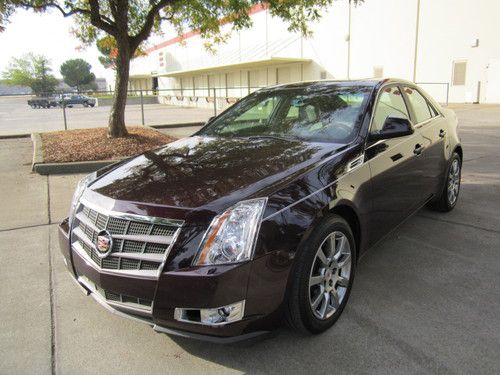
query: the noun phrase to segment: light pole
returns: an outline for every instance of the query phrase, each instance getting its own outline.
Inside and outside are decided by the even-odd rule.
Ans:
[[[415,40],[414,60],[413,67],[413,82],[416,82],[417,74],[417,68],[418,54],[419,34],[420,14],[420,0],[417,0],[417,8],[416,19]]]
[[[347,49],[347,78],[349,81],[350,77],[350,65],[351,45],[351,18],[352,4],[352,0],[349,0],[348,17],[348,27],[347,44],[348,42]]]

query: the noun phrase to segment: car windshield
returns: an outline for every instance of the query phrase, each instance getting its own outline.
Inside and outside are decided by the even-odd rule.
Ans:
[[[254,93],[244,98],[211,122],[196,134],[221,137],[274,137],[298,139],[315,142],[324,142],[347,143],[353,140],[358,133],[363,110],[368,100],[372,88],[368,86],[320,85],[301,88],[282,88],[270,89]]]

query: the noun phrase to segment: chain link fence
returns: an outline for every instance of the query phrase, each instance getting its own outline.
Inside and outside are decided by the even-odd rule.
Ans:
[[[56,95],[46,95],[36,96],[30,95],[0,96],[0,135],[29,134],[33,132],[40,132],[84,128],[106,127],[108,123],[108,119],[113,99],[113,91],[96,91],[83,94],[73,93],[60,93]],[[149,90],[128,90],[125,113],[125,119],[128,126],[176,127],[189,126],[199,126],[206,122],[209,118],[218,114],[232,105],[241,98],[262,87],[217,87],[193,88],[184,88]],[[448,104],[450,83],[430,82],[417,83],[437,100],[442,103]]]
[[[437,101],[442,104],[447,105],[449,104],[450,84],[447,82],[417,82],[416,84],[421,87]]]
[[[0,96],[0,135],[13,134],[28,134],[32,132],[52,131],[82,128],[106,127],[113,99],[113,92],[107,91],[81,93],[60,93],[56,95],[30,95]],[[260,88],[236,87],[230,87],[216,88],[190,88],[147,90],[128,90],[125,113],[125,119],[128,126],[135,126],[139,125],[160,127],[199,125],[204,123],[211,117],[218,114],[245,96]]]

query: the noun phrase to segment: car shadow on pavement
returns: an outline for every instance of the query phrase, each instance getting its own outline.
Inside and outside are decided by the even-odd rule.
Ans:
[[[496,245],[498,241],[497,233],[485,231],[478,237],[478,228],[442,221],[440,215],[424,208],[392,234],[368,252],[360,261],[351,297],[341,317],[332,328],[320,335],[305,336],[283,327],[274,332],[272,337],[251,343],[219,345],[176,337],[171,338],[182,348],[193,355],[229,368],[251,373],[287,372],[292,373],[392,373],[443,373],[487,371],[495,369],[495,333],[491,331],[491,322],[498,321],[494,313],[500,304],[488,289],[480,290],[483,285],[491,285],[498,270],[497,266],[491,264],[492,257],[498,259]],[[457,219],[465,214],[457,205]],[[484,250],[478,256],[475,246]]]

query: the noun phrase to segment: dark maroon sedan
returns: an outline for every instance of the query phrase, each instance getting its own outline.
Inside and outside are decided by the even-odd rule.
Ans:
[[[293,327],[303,332],[318,333],[327,329],[338,319],[347,302],[354,279],[357,261],[364,252],[425,204],[442,211],[450,211],[457,203],[463,152],[457,134],[457,119],[453,112],[443,108],[411,82],[391,80],[299,83],[266,88],[249,95],[215,118],[193,136],[131,158],[87,176],[78,184],[69,217],[60,227],[60,243],[67,266],[78,284],[101,304],[113,312],[152,325],[155,331],[221,342],[229,342],[252,337],[274,329],[284,318]]]

